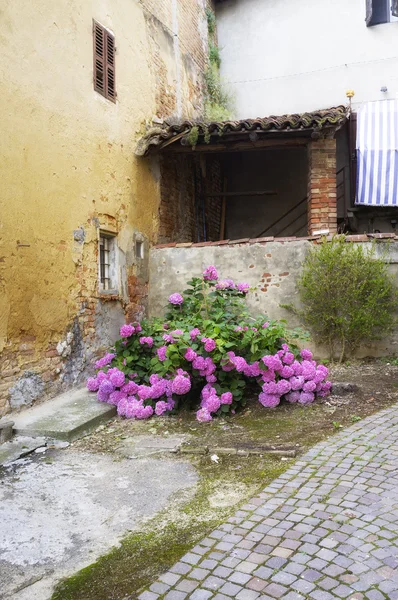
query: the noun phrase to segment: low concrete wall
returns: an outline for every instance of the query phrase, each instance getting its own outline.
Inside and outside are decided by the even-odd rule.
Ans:
[[[257,289],[248,296],[249,311],[254,315],[262,314],[274,319],[286,319],[292,328],[300,324],[295,316],[280,306],[281,303],[294,304],[298,305],[299,301],[296,284],[306,254],[312,242],[304,239],[292,241],[275,241],[260,243],[226,244],[201,246],[152,248],[150,255],[149,315],[154,316],[162,316],[170,294],[185,289],[186,281],[193,276],[199,276],[206,267],[211,264],[216,266],[221,278],[231,278],[237,281],[245,281]],[[359,349],[357,357],[398,355],[398,329],[392,336],[367,345]],[[391,272],[398,278],[398,243],[392,242],[389,258]],[[315,347],[318,357],[327,356],[326,348]],[[380,242],[380,253],[385,248],[385,244]]]

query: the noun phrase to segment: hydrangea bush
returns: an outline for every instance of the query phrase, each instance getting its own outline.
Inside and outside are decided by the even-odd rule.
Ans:
[[[175,411],[181,403],[198,399],[197,419],[202,422],[210,421],[215,415],[233,413],[246,403],[245,388],[251,381],[259,385],[258,401],[266,408],[275,408],[283,400],[291,403],[310,404],[318,397],[325,397],[329,392],[332,384],[327,380],[328,368],[314,361],[310,350],[299,350],[297,343],[300,333],[287,330],[283,322],[250,317],[244,301],[251,288],[248,283],[236,283],[230,279],[220,280],[216,268],[210,265],[200,278],[194,278],[188,282],[188,289],[181,294],[176,292],[170,296],[167,313],[164,319],[155,318],[138,323],[122,325],[119,339],[112,351],[96,362],[97,375],[88,379],[87,388],[97,394],[98,400],[116,405],[118,414],[130,418],[142,419]]]

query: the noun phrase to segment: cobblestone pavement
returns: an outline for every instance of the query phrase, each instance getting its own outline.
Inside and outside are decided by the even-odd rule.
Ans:
[[[139,600],[182,600],[189,598],[196,600],[229,600],[234,597],[240,600],[300,600],[304,599],[327,600],[346,598],[353,600],[398,600],[398,405],[363,420],[328,440],[315,446],[283,474],[241,508],[227,522],[211,533],[139,596]]]

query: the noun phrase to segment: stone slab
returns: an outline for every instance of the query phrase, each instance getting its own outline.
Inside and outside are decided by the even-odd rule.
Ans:
[[[12,463],[16,460],[32,452],[37,448],[46,444],[46,439],[38,437],[34,438],[20,436],[12,438],[12,441],[7,442],[0,445],[0,465],[6,466]]]
[[[66,392],[49,401],[12,416],[14,423],[14,430],[17,435],[36,437],[38,436],[70,441],[86,434],[102,422],[111,419],[116,413],[115,406],[98,402],[95,395],[82,388]]]

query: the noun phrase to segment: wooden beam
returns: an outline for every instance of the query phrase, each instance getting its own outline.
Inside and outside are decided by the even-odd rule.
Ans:
[[[226,195],[227,183],[227,179],[228,178],[224,177],[223,182],[223,196],[222,201],[221,218],[220,239],[220,240],[224,240],[225,235],[226,213]]]
[[[273,195],[277,195],[277,191],[247,191],[227,192],[221,191],[217,193],[205,193],[205,197],[209,198],[218,197],[222,197],[226,198],[230,197],[249,196],[256,196]]]
[[[254,142],[250,141],[235,141],[220,143],[200,144],[194,147],[182,145],[179,142],[174,144],[170,142],[166,152],[185,153],[204,153],[227,152],[232,152],[248,150],[260,150],[265,148],[284,149],[287,147],[305,147],[309,144],[311,140],[307,138],[292,138],[259,140]],[[163,149],[160,146],[160,151]]]

